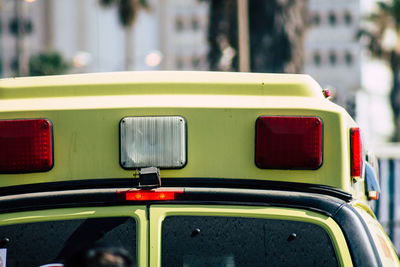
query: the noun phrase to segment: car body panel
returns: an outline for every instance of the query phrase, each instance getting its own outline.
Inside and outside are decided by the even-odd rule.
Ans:
[[[120,178],[130,178],[134,173],[130,170],[121,169],[119,162],[119,122],[124,116],[157,116],[178,115],[184,117],[187,122],[187,149],[188,161],[186,167],[178,170],[161,170],[161,177],[166,178],[230,178],[283,181],[329,185],[352,193],[356,193],[350,177],[349,167],[348,128],[356,125],[345,111],[324,98],[316,82],[306,75],[249,74],[180,72],[132,73],[98,74],[76,75],[53,77],[6,79],[0,81],[0,119],[48,118],[53,124],[54,148],[54,168],[48,172],[23,174],[16,176],[12,174],[0,174],[0,187],[22,184],[91,179]],[[323,122],[323,164],[318,170],[284,170],[258,169],[254,162],[254,154],[255,122],[258,117],[268,115],[291,116],[318,116]]]

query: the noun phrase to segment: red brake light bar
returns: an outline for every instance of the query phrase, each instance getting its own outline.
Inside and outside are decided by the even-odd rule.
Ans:
[[[157,190],[130,190],[126,191],[117,191],[117,194],[120,199],[128,201],[164,201],[180,199],[183,194],[183,190],[181,191],[169,191],[165,190],[161,191]]]
[[[275,116],[264,116],[258,118],[256,122],[256,137],[255,160],[258,167],[264,169],[318,169],[322,164],[322,121],[316,117],[297,117]]]
[[[4,120],[0,121],[0,173],[15,173],[38,172],[48,171],[52,168],[53,164],[52,126],[50,121],[45,119],[26,119],[22,120]]]
[[[353,179],[358,180],[361,178],[362,174],[363,161],[362,142],[361,138],[360,129],[358,128],[352,128],[350,129],[350,133],[351,163],[351,175]]]

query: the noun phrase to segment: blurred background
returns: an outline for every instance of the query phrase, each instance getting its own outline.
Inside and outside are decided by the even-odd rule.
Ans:
[[[104,72],[135,70],[202,70],[303,73],[309,74],[325,88],[330,89],[333,94],[332,100],[346,109],[361,126],[365,138],[376,153],[380,161],[381,198],[375,205],[376,214],[397,248],[400,252],[400,142],[400,5],[400,0],[228,0],[0,0],[0,77],[49,75],[69,73]]]

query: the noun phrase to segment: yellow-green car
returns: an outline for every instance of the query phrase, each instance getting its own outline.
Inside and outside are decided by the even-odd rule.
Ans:
[[[400,266],[399,262],[391,243],[370,208],[370,201],[379,197],[379,187],[372,158],[363,146],[359,128],[344,109],[332,103],[317,83],[308,75],[290,75],[243,73],[183,72],[126,72],[6,79],[0,80],[0,256],[3,266],[60,266],[77,251],[101,244],[126,248],[136,266]]]

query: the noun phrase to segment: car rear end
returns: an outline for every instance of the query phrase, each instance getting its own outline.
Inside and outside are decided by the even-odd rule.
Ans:
[[[383,249],[369,225],[376,221],[369,207],[369,191],[365,189],[363,150],[357,126],[344,110],[324,98],[321,88],[308,75],[293,75],[175,72],[124,73],[76,75],[35,78],[8,79],[0,81],[0,146],[3,165],[0,176],[0,258],[11,266],[35,266],[53,263],[61,264],[77,250],[97,244],[127,248],[137,266],[263,266],[267,265],[296,266],[322,265],[331,266],[398,266],[398,261],[385,234],[380,235],[388,245]]]

